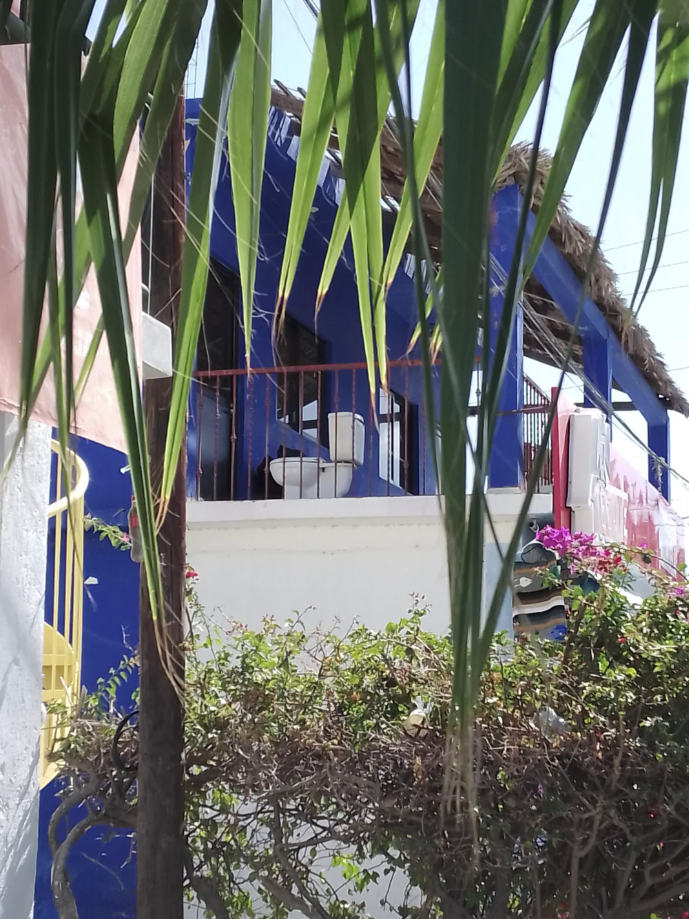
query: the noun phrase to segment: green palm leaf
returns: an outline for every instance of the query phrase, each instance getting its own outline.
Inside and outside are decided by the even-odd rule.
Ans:
[[[231,85],[241,33],[241,0],[217,0],[212,28],[206,83],[200,114],[190,189],[187,204],[187,223],[182,265],[182,282],[175,342],[174,371],[166,447],[161,485],[161,498],[165,504],[171,495],[179,454],[183,440],[190,383],[202,317],[207,280],[213,205],[223,147],[224,129],[227,117]]]
[[[645,284],[643,297],[637,309],[637,314],[650,288],[661,260],[668,224],[677,168],[689,77],[689,5],[671,0],[660,3],[660,14],[658,19],[651,184],[645,239],[640,262],[639,272],[632,299],[633,310],[641,287],[650,252],[654,230],[657,222],[657,237],[653,262]]]
[[[325,42],[321,12],[318,19],[307,93],[304,104],[301,128],[301,136],[295,172],[294,186],[300,193],[292,196],[289,220],[277,296],[276,319],[278,325],[290,293],[296,272],[303,239],[310,215],[319,175],[332,130],[335,109],[332,82]],[[344,8],[340,0],[333,0],[328,15],[342,17],[342,24],[344,28]],[[333,63],[333,73],[338,74],[341,61],[341,53]]]
[[[141,529],[145,568],[153,617],[157,617],[163,609],[163,602],[145,426],[138,374],[137,359],[128,300],[117,193],[117,173],[112,132],[107,123],[93,119],[86,122],[79,153],[84,189],[85,212],[88,220],[90,248],[97,274],[103,317],[125,436],[133,490]]]
[[[229,106],[228,123],[228,153],[232,185],[237,253],[241,282],[246,363],[250,366],[252,318],[261,205],[261,198],[270,92],[271,5],[268,0],[245,0],[243,7],[243,27],[237,62],[234,86]]]

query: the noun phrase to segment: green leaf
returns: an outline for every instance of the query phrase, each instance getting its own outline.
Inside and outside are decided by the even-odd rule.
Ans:
[[[55,118],[53,89],[55,36],[63,3],[55,2],[47,5],[43,15],[37,18],[33,25],[29,59],[29,73],[27,90],[29,110],[28,143],[28,189],[26,219],[26,250],[24,272],[24,290],[20,398],[21,415],[27,418],[43,308],[49,261],[51,256],[57,179],[57,164],[55,144]]]
[[[174,25],[180,20],[185,21],[185,6],[196,10],[201,0],[147,0],[135,26],[122,66],[122,75],[118,83],[113,115],[113,146],[115,151],[118,174],[126,158],[134,131],[148,95],[156,79],[162,55],[176,39],[178,30]]]
[[[424,319],[428,319],[435,306],[434,288],[430,284],[430,288],[425,300],[424,311]],[[421,323],[419,322],[416,326],[409,343],[408,350],[411,351],[418,341],[421,335]],[[436,273],[435,282],[435,289],[440,290],[442,283],[442,267],[440,267]]]
[[[308,87],[302,115],[300,139],[289,219],[277,296],[276,320],[278,324],[290,294],[298,263],[302,243],[308,222],[320,172],[332,130],[334,115],[334,98],[328,65],[321,13],[319,15],[313,49]],[[342,9],[341,2],[333,2],[332,7],[337,9],[339,15]]]
[[[81,124],[90,111],[95,97],[99,91],[105,72],[113,53],[113,45],[124,14],[126,0],[108,0],[100,20],[97,32],[88,57],[81,83],[80,97]],[[123,33],[118,42],[124,40],[124,44],[120,51],[125,52],[138,15],[143,8],[143,4],[138,4]]]
[[[526,257],[524,276],[528,276],[549,230],[562,197],[566,183],[587,129],[594,115],[612,69],[635,5],[634,0],[627,3],[611,3],[607,0],[597,0],[587,31],[572,88],[568,100],[556,150],[553,159]]]
[[[163,607],[162,585],[159,565],[145,427],[132,325],[129,307],[119,220],[117,186],[117,171],[114,154],[112,128],[106,123],[94,119],[88,120],[84,128],[79,154],[91,251],[98,281],[104,323],[127,447],[133,489],[140,524],[146,576],[149,590],[152,614],[156,619]]]
[[[7,28],[7,23],[11,12],[12,0],[0,0],[0,29],[4,32]]]
[[[187,0],[182,6],[175,20],[174,30],[164,46],[158,74],[154,85],[151,104],[147,112],[140,144],[139,163],[131,195],[127,229],[124,245],[127,259],[139,227],[155,169],[177,100],[183,88],[184,76],[193,51],[207,5],[207,0]],[[131,137],[136,126],[144,102],[139,94],[128,94],[130,109],[119,109],[124,126],[120,138],[115,134],[115,146],[119,176],[131,142]],[[138,79],[125,68],[122,78],[130,81]]]
[[[200,112],[190,189],[187,204],[187,223],[182,265],[182,282],[175,342],[174,368],[169,420],[160,497],[166,503],[171,493],[184,433],[189,390],[202,316],[207,283],[212,213],[223,146],[224,131],[221,127],[226,123],[233,74],[241,33],[241,0],[217,0],[212,27],[205,90]]]
[[[338,207],[319,283],[316,306],[318,310],[329,288],[352,222],[352,217],[361,196],[366,214],[367,231],[372,237],[367,242],[369,257],[368,267],[373,305],[373,316],[380,375],[384,382],[387,378],[386,325],[384,293],[381,289],[383,256],[382,224],[378,218],[380,211],[380,137],[390,104],[391,95],[382,55],[379,27],[374,30],[369,12],[365,20],[356,61],[351,103],[350,124],[357,125],[353,138],[348,134],[346,139],[344,168],[346,187]],[[418,9],[418,0],[396,0],[387,21],[388,40],[391,44],[395,73],[399,74],[405,55],[404,21],[412,30]],[[367,317],[371,308],[361,307],[363,317]],[[373,375],[369,375],[373,392]],[[370,91],[375,85],[375,95]],[[357,165],[352,169],[353,159]]]
[[[228,151],[235,218],[236,241],[243,305],[243,316],[246,365],[250,366],[252,316],[259,234],[261,195],[270,101],[271,7],[269,0],[245,0],[243,7],[243,27],[228,117]]]
[[[99,75],[92,73],[90,82],[87,78],[89,71],[88,65],[82,82],[85,91],[87,85],[93,113],[100,112],[108,123],[112,120],[112,110],[117,98],[117,90],[120,82],[135,79],[135,73],[125,68],[129,44],[135,32],[139,17],[136,11],[145,7],[143,3],[136,7],[135,12],[111,51],[104,56],[103,72]],[[85,215],[82,209],[76,224],[74,248],[75,298],[79,295],[90,265],[89,238]],[[25,424],[41,389],[51,362],[51,345],[47,335],[35,356],[29,398],[23,409],[23,424]],[[165,132],[158,127],[156,135],[160,139],[157,147],[151,142],[145,129],[135,185],[135,191],[145,187],[147,193]],[[115,148],[118,180],[121,175],[133,133],[143,109],[135,109],[140,97],[137,93],[129,96],[132,107],[129,112],[129,130],[123,131]],[[134,230],[126,235],[124,259],[128,259],[143,212],[145,195],[132,196],[129,213],[129,224]],[[95,332],[76,389],[77,393],[84,385],[101,341],[103,327],[99,324]],[[157,114],[150,123],[149,130],[151,134],[159,121],[171,118],[171,108],[166,112],[157,107]],[[117,9],[109,5],[106,11],[110,11],[112,18],[107,34],[112,42],[116,31]],[[176,65],[180,86],[186,65],[183,60],[173,60],[171,71]],[[166,47],[162,40],[149,50],[151,57],[157,52],[161,57]],[[82,126],[89,114],[85,109],[85,92],[81,99],[80,122]],[[178,23],[185,28],[189,21],[182,17]],[[64,284],[61,283],[60,296],[64,298]],[[198,9],[195,2],[188,7],[192,10]],[[59,334],[65,335],[62,326]]]
[[[631,304],[633,310],[641,287],[649,256],[655,227],[657,221],[657,237],[653,262],[644,287],[644,292],[636,312],[640,310],[658,269],[661,260],[668,224],[677,169],[689,78],[689,4],[680,0],[661,0],[658,21],[656,61],[651,186],[646,229],[638,276]]]
[[[323,25],[335,106],[335,119],[341,151],[345,186],[343,194],[347,197],[351,216],[351,235],[362,336],[370,390],[375,390],[375,358],[372,323],[369,260],[382,259],[382,226],[380,210],[380,180],[376,188],[376,214],[372,213],[370,196],[380,168],[378,156],[366,157],[366,150],[375,121],[376,100],[373,95],[376,85],[373,52],[373,28],[371,4],[366,0],[347,0],[343,23],[341,18],[324,14]],[[333,61],[341,61],[339,72],[333,67]],[[322,297],[319,291],[316,308]]]
[[[450,580],[451,617],[455,663],[453,697],[461,725],[465,725],[471,706],[469,636],[473,625],[480,625],[483,551],[483,516],[480,502],[473,502],[468,521],[466,514],[466,423],[478,330],[478,302],[484,283],[489,206],[493,179],[490,168],[491,123],[498,78],[506,5],[498,0],[477,4],[469,0],[457,0],[447,6],[443,157],[454,166],[443,171],[443,295],[438,316],[443,338],[440,409],[442,437],[442,477],[445,493],[445,522]],[[471,143],[467,143],[465,125],[471,125]]]
[[[425,186],[442,133],[444,72],[445,66],[444,46],[445,40],[445,0],[440,0],[437,7],[417,125],[414,134],[414,157],[415,183],[419,193]],[[396,220],[384,263],[382,285],[376,292],[374,303],[374,313],[384,310],[385,298],[395,276],[406,247],[413,220],[411,202],[410,181],[406,179]]]
[[[545,4],[540,0],[532,0],[518,39],[503,40],[503,56],[510,52],[509,60],[505,62],[506,71],[501,77],[494,116],[495,132],[494,154],[496,175],[543,81],[548,56],[549,38],[549,18],[555,5],[551,0]],[[574,12],[578,5],[578,0],[563,0],[558,5],[557,41],[559,45]],[[508,6],[508,20],[512,10],[512,2]]]
[[[63,284],[64,295],[59,303],[56,275],[51,322],[54,327],[54,338],[52,346],[59,420],[58,435],[64,451],[66,445],[70,420],[75,406],[73,395],[74,380],[73,365],[73,309],[76,299],[74,269],[76,191],[76,174],[83,35],[91,15],[95,0],[67,0],[62,11],[56,32],[54,77],[56,154],[58,170],[62,216]],[[65,352],[64,383],[61,363],[60,328],[65,329]]]

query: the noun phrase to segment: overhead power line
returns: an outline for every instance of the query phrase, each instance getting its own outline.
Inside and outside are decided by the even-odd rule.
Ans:
[[[623,249],[644,244],[645,238],[637,241],[627,243],[609,247],[606,246],[604,250],[602,250],[603,254],[613,251],[617,251]],[[684,229],[665,234],[665,239],[679,235],[689,233],[689,227]],[[657,241],[658,237],[653,237],[652,242]]]

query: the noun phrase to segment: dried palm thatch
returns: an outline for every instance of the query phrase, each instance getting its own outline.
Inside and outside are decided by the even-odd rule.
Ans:
[[[647,330],[633,317],[619,290],[617,277],[603,255],[599,252],[589,284],[589,295],[619,339],[623,348],[659,399],[667,407],[689,417],[689,402],[673,381]],[[558,359],[551,346],[568,342],[571,330],[566,317],[544,289],[532,277],[526,287],[527,308],[531,320],[524,329],[524,355],[549,364],[558,364]],[[584,277],[594,238],[588,229],[571,215],[567,202],[562,200],[548,234],[580,281]],[[382,198],[394,213],[401,196],[406,176],[404,163],[392,122],[385,124],[381,140],[381,174]],[[421,199],[431,251],[440,255],[441,247],[443,151],[441,143],[436,153],[429,177]],[[516,183],[522,190],[526,185],[531,147],[527,144],[518,144],[510,149],[500,173],[497,190]],[[280,84],[273,89],[272,105],[292,117],[294,134],[299,132],[304,100]],[[532,210],[537,213],[543,195],[551,160],[547,153],[541,152],[538,157],[537,172],[532,198]],[[333,134],[330,144],[330,153],[335,163],[339,162],[337,136]],[[573,360],[576,366],[581,366],[582,350],[580,339],[574,347]]]

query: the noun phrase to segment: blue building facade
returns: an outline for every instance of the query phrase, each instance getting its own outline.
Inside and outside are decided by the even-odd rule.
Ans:
[[[347,244],[320,312],[314,316],[317,288],[341,189],[335,168],[323,169],[289,304],[284,337],[274,338],[272,323],[294,179],[296,141],[286,114],[272,111],[262,194],[262,214],[251,349],[253,374],[247,374],[240,316],[231,186],[226,161],[218,184],[211,238],[212,275],[208,298],[216,297],[216,308],[207,315],[189,407],[187,491],[190,499],[235,500],[281,497],[267,467],[270,460],[288,451],[328,459],[327,415],[332,412],[357,412],[365,424],[363,463],[354,470],[350,497],[436,493],[417,352],[407,350],[418,321],[411,261],[401,267],[388,296],[387,319],[391,394],[380,392],[372,404],[366,374],[351,250]],[[90,581],[84,601],[82,681],[89,691],[138,643],[138,566],[91,531],[86,533],[84,575]],[[76,845],[69,859],[69,876],[82,919],[111,919],[135,916],[135,858],[128,835],[96,828]],[[628,393],[648,422],[650,447],[661,457],[669,457],[668,413],[621,347],[619,340],[590,298],[583,298],[581,331],[585,372],[601,396],[611,402],[613,380]],[[520,311],[513,326],[488,485],[515,489],[523,484],[525,455],[523,348],[523,317]],[[77,446],[91,473],[85,507],[89,514],[126,530],[131,488],[124,455],[83,440]],[[496,218],[491,242],[491,346],[497,327],[502,302],[500,288],[509,270],[521,201],[517,186],[510,186],[494,196]],[[579,309],[580,285],[563,256],[548,238],[536,262],[533,274],[571,322]],[[48,820],[56,805],[56,782],[42,790],[35,919],[55,919],[49,883],[51,859],[46,834]],[[187,103],[187,170],[193,160],[199,102]],[[668,476],[660,480],[656,466],[650,463],[649,480],[668,496]],[[120,701],[126,711],[134,685],[124,686]]]

